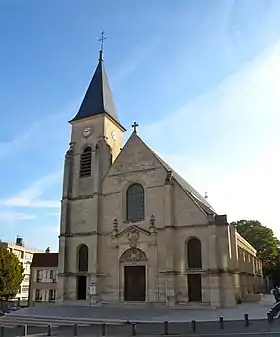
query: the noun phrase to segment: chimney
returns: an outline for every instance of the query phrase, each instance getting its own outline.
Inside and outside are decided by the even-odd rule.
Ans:
[[[47,247],[46,251],[44,252],[49,253],[50,253],[50,247]]]
[[[22,237],[18,236],[17,235],[16,242],[17,247],[18,246],[22,246],[23,247],[24,246],[23,239]]]

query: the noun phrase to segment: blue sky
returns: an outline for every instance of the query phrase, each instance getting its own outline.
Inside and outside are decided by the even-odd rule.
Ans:
[[[13,241],[16,235],[23,236],[28,246],[44,249],[48,246],[57,249],[63,158],[69,142],[70,125],[66,122],[75,115],[97,63],[99,45],[97,41],[103,28],[108,38],[105,42],[105,64],[121,122],[128,128],[127,137],[131,131],[130,124],[135,120],[140,123],[140,136],[203,194],[207,190],[210,202],[218,212],[228,214],[229,220],[245,218],[256,219],[271,227],[280,238],[278,207],[280,160],[279,110],[280,104],[280,0],[274,0],[175,0],[134,1],[84,0],[56,0],[40,1],[0,0],[1,75],[0,88],[0,222],[2,239]]]

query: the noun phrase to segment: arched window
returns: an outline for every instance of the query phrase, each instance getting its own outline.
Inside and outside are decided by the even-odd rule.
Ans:
[[[190,238],[187,242],[187,256],[188,268],[192,269],[190,268],[198,269],[202,268],[202,262],[201,245],[201,241],[197,238]]]
[[[78,271],[83,272],[87,272],[88,270],[88,247],[84,244],[82,244],[78,249]]]
[[[80,177],[87,177],[91,176],[92,157],[92,150],[90,146],[86,147],[80,157]]]
[[[144,220],[144,189],[142,185],[140,184],[135,184],[137,183],[130,185],[127,190],[126,199],[126,215],[127,221],[135,222],[138,221]]]

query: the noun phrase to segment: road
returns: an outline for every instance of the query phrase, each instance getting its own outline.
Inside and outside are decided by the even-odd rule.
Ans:
[[[224,323],[224,327],[222,330],[218,322],[200,322],[196,324],[194,333],[194,326],[190,323],[173,323],[168,326],[168,334],[171,336],[189,336],[187,337],[196,336],[212,337],[217,336],[246,336],[250,337],[259,336],[280,336],[280,323],[277,321],[270,325],[265,321],[251,321],[249,327],[244,327],[244,321],[226,322]],[[126,324],[117,326],[111,325],[103,327],[99,325],[91,326],[78,326],[77,331],[77,335],[83,337],[87,337],[102,336],[102,334],[108,336],[124,337],[133,335],[133,328],[131,324]],[[151,337],[162,336],[166,334],[164,324],[160,323],[154,323],[152,324],[137,324],[134,329],[136,336]],[[74,326],[61,326],[52,328],[52,336],[62,336],[60,337],[74,336]],[[28,336],[47,336],[47,332],[48,330],[46,326],[37,327],[29,326],[28,329]],[[3,337],[12,337],[23,336],[23,327],[13,328],[6,327],[4,331]]]

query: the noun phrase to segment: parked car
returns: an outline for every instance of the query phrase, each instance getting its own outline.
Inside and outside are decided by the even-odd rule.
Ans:
[[[9,313],[22,309],[19,307],[9,307],[5,309],[4,312],[5,313]]]

